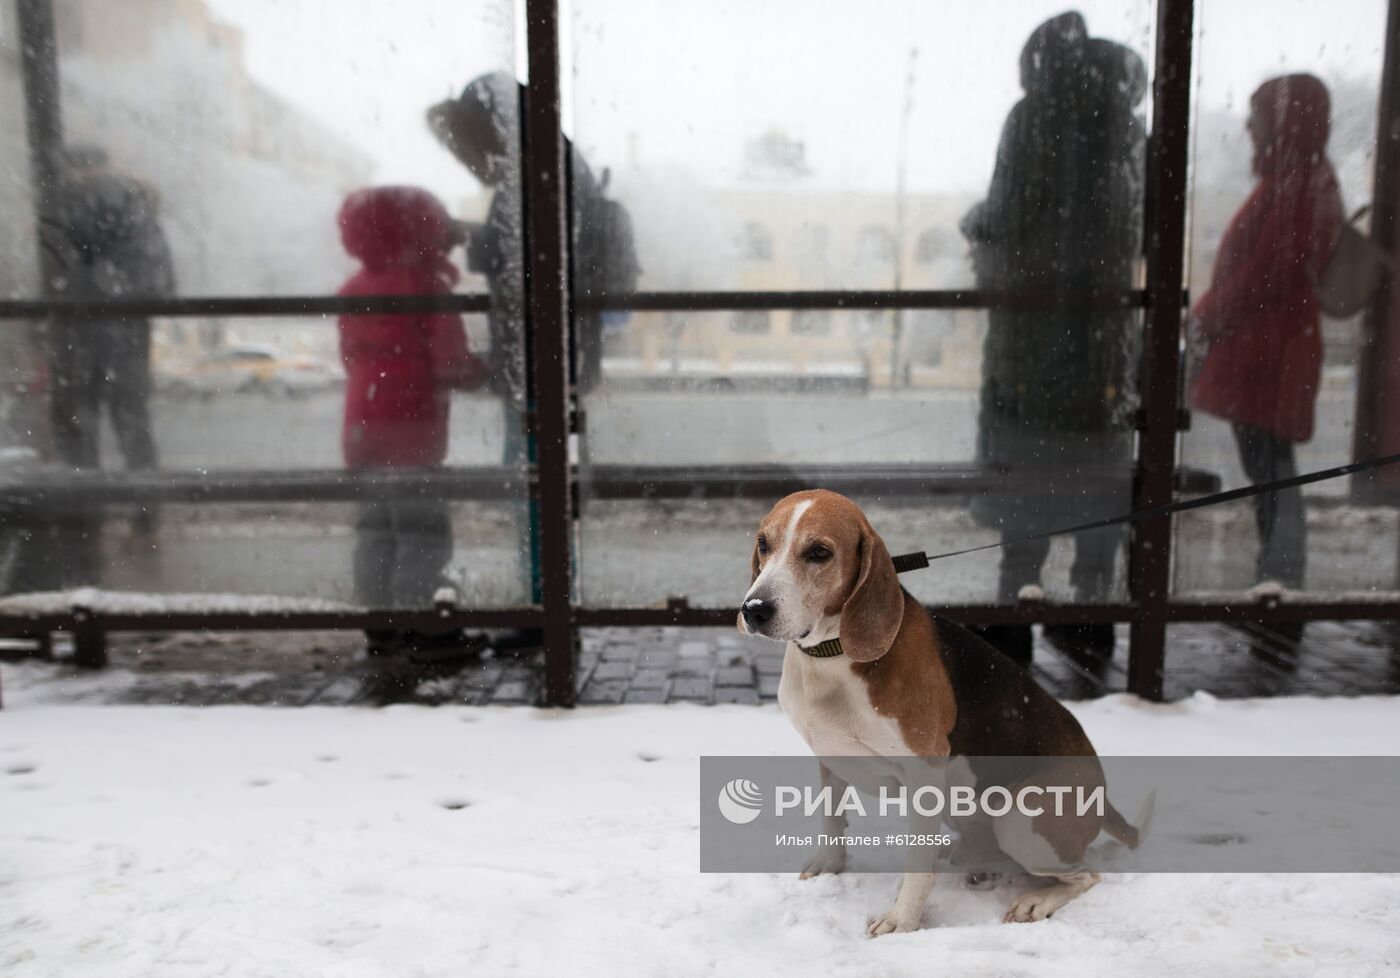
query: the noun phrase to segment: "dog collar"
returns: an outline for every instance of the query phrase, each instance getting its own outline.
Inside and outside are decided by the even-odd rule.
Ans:
[[[837,656],[843,654],[843,650],[839,638],[834,638],[819,643],[811,647],[803,647],[798,642],[798,647],[805,655],[816,658],[824,658]]]

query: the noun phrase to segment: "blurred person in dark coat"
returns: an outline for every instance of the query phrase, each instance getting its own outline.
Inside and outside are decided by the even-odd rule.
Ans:
[[[485,276],[491,300],[488,322],[490,341],[490,388],[502,401],[504,421],[503,464],[520,467],[537,461],[536,445],[530,429],[529,337],[526,330],[527,319],[519,151],[523,93],[517,81],[506,72],[494,72],[475,78],[458,97],[434,105],[427,111],[428,126],[442,144],[492,195],[484,224],[466,226],[466,268]],[[533,499],[513,507],[521,564],[521,585],[526,601],[539,604],[542,594],[537,503]],[[524,647],[538,646],[543,637],[538,629],[513,632],[502,644]]]
[[[498,71],[484,74],[471,81],[458,97],[433,105],[427,112],[428,126],[441,143],[481,184],[493,191],[485,223],[467,226],[467,267],[485,276],[491,293],[492,389],[515,406],[527,401],[528,337],[525,332],[522,211],[519,164],[520,124],[526,91],[510,74]],[[567,137],[564,142],[565,175],[574,255],[574,290],[581,296],[600,291],[623,292],[633,289],[639,271],[630,219],[624,207],[606,196],[607,170],[600,180]],[[573,361],[570,365],[571,382],[576,393],[586,393],[600,382],[604,323],[609,316],[594,309],[574,308],[570,327]]]
[[[158,222],[158,196],[151,187],[110,167],[106,153],[97,147],[73,147],[66,150],[57,212],[60,226],[46,228],[45,244],[53,252],[58,272],[50,287],[56,298],[91,301],[169,297],[176,291],[170,250]],[[105,403],[126,467],[135,470],[155,469],[158,462],[149,413],[151,321],[143,316],[67,320],[59,316],[49,326],[50,403],[56,453],[61,461],[76,468],[99,468],[99,426],[101,406]]]
[[[1092,290],[1133,288],[1141,246],[1145,131],[1135,112],[1146,92],[1147,76],[1142,59],[1121,44],[1090,37],[1082,15],[1071,11],[1040,24],[1024,45],[1019,66],[1024,95],[1006,118],[988,196],[962,219],[980,287],[1001,290]],[[1039,308],[991,309],[984,353],[978,436],[978,461],[1015,470],[1028,464],[1069,474],[1131,471],[1133,378],[1139,344],[1136,311],[1088,308],[1067,297]],[[1128,492],[1058,488],[1053,478],[1031,491],[992,494],[973,500],[973,514],[982,524],[1000,530],[1005,540],[1116,514],[1129,504]],[[1111,592],[1122,531],[1105,529],[1075,535],[1071,582],[1076,602],[1103,601]],[[1012,603],[1024,586],[1039,584],[1050,540],[1009,543],[1002,552],[997,598]],[[1076,655],[1099,663],[1113,653],[1113,626],[1047,626],[1046,637]],[[1030,626],[1013,626],[988,635],[1015,657],[1028,662],[1031,652]]]
[[[473,79],[458,96],[428,108],[427,123],[439,142],[493,195],[484,224],[466,226],[467,268],[484,275],[490,292],[491,386],[505,407],[504,464],[517,465],[536,462],[536,446],[528,424],[531,412],[530,337],[527,330],[520,166],[520,122],[525,108],[525,89],[508,73],[496,70]],[[571,282],[574,296],[632,291],[639,273],[630,218],[623,206],[605,196],[607,176],[599,181],[571,141],[564,140],[565,182],[574,259]],[[572,358],[568,366],[573,394],[585,394],[600,382],[605,321],[613,325],[627,316],[574,306],[568,325]],[[516,515],[522,556],[522,586],[531,602],[541,601],[537,504],[533,500],[519,507]],[[535,629],[499,638],[497,649],[537,644],[541,634]],[[586,441],[579,448],[586,455]]]
[[[111,167],[106,151],[94,146],[71,146],[64,150],[54,213],[43,228],[42,243],[52,258],[53,276],[47,284],[48,293],[61,300],[94,301],[170,297],[176,290],[171,252],[158,222],[158,195],[152,187]],[[104,404],[128,470],[156,469],[158,460],[150,419],[151,322],[145,317],[65,318],[60,312],[45,325],[45,350],[48,372],[48,408],[54,455],[60,462],[77,469],[100,468],[100,418]],[[91,506],[79,504],[41,525],[24,530],[32,569],[27,576],[27,586],[50,590],[100,583],[102,512]],[[147,547],[155,544],[156,508],[147,502],[137,510],[131,526]]]

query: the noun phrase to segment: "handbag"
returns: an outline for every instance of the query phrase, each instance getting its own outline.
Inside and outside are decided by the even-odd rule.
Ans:
[[[1354,225],[1371,209],[1369,204],[1357,210],[1343,225],[1334,243],[1327,261],[1314,284],[1319,307],[1328,316],[1339,319],[1349,318],[1362,310],[1379,287],[1384,273],[1392,264],[1391,258],[1369,237]]]

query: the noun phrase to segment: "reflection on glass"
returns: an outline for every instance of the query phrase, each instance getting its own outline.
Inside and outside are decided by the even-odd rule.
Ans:
[[[1123,45],[1089,35],[1083,16],[1070,12],[1046,21],[1029,36],[1020,60],[1024,96],[1007,117],[988,194],[962,219],[980,285],[989,289],[1093,290],[1131,288],[1140,251],[1144,129],[1135,113],[1147,87],[1142,59]],[[976,497],[971,509],[978,520],[1003,534],[997,600],[1012,602],[1026,586],[1039,585],[1051,542],[1019,538],[1124,512],[1130,497],[1122,486],[1107,491],[1084,486],[1083,475],[1130,468],[1136,314],[1129,311],[1086,310],[1082,293],[1077,303],[1070,295],[1050,309],[992,309],[986,338],[978,429],[978,461],[1008,469],[1007,482],[1024,482],[1025,490]],[[1103,601],[1111,591],[1123,531],[1115,528],[1076,534],[1070,581],[1076,601]],[[1087,625],[1079,630],[1096,655],[1112,653],[1112,627]],[[996,640],[1024,659],[1030,655],[1030,628],[1022,626]],[[1029,478],[1027,467],[1049,470],[1043,477]]]

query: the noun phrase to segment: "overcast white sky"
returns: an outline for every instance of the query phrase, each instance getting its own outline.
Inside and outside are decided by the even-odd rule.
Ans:
[[[986,186],[1003,117],[1019,95],[1017,59],[1026,36],[1040,21],[1067,8],[1064,0],[902,0],[895,2],[796,0],[575,0],[565,2],[567,126],[598,165],[657,167],[682,163],[710,183],[728,183],[737,171],[744,141],[774,125],[805,141],[814,185],[868,189],[893,187],[901,96],[912,47],[917,49],[909,149],[909,185],[916,190],[976,191]],[[456,91],[476,73],[502,66],[524,71],[519,12],[510,0],[418,0],[411,4],[333,0],[206,0],[218,16],[246,31],[248,68],[254,77],[362,147],[378,162],[377,181],[419,182],[454,198],[472,190],[470,180],[430,139],[422,122],[424,107]],[[1295,69],[1374,80],[1379,74],[1385,0],[1210,0],[1202,5],[1198,92],[1202,105],[1238,107],[1265,76]],[[1150,1],[1097,0],[1078,4],[1094,34],[1126,43],[1150,59],[1154,13]]]

